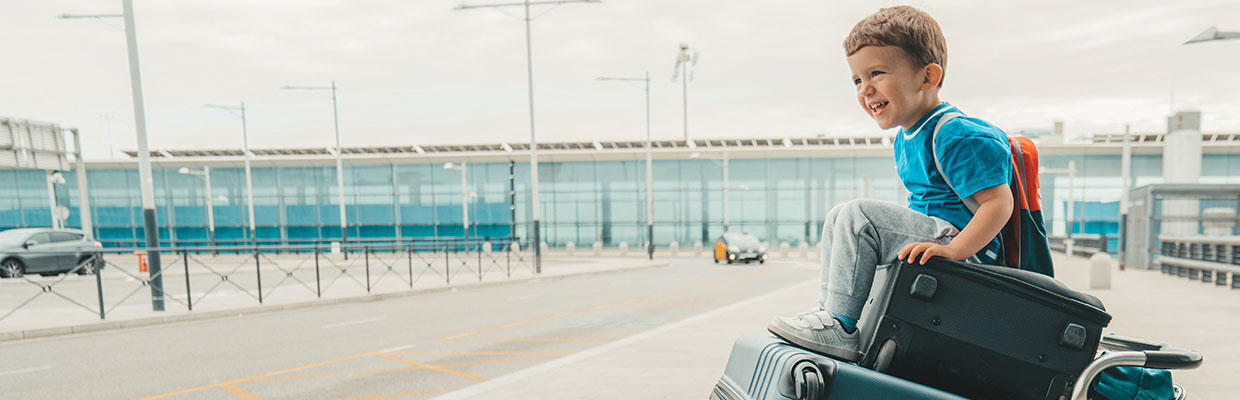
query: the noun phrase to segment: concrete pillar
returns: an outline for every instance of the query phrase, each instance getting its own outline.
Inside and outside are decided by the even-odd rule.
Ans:
[[[565,248],[567,256],[571,256],[575,255],[575,243],[570,241],[566,243]]]
[[[619,246],[618,247],[619,251],[619,255],[623,256],[628,254],[627,253],[629,248],[629,246],[627,242],[620,242]]]
[[[1180,111],[1168,119],[1168,132],[1165,136],[1163,150],[1163,174],[1164,182],[1170,184],[1193,184],[1199,182],[1202,168],[1202,139],[1200,125],[1202,114],[1198,111]],[[1164,199],[1161,212],[1166,222],[1162,222],[1162,236],[1198,236],[1198,224],[1196,220],[1199,214],[1200,201],[1192,197],[1177,198],[1169,197]],[[1187,217],[1187,220],[1176,220],[1176,217]]]
[[[800,254],[800,258],[808,258],[808,250],[809,246],[808,246],[807,242],[803,241],[800,241],[797,246]]]
[[[592,251],[594,256],[600,256],[602,252],[602,243],[601,241],[597,241],[593,243],[592,247]]]
[[[670,256],[678,256],[679,250],[679,245],[677,241],[671,241],[668,248]]]
[[[781,257],[785,259],[790,258],[790,250],[791,246],[786,242],[781,242],[779,246],[779,248],[781,253]]]
[[[1107,253],[1095,253],[1090,259],[1090,289],[1111,289],[1111,269],[1112,259]]]

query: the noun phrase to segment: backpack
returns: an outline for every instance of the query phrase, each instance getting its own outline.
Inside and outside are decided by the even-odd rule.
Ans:
[[[1055,277],[1041,207],[1038,174],[1038,153],[1035,145],[1029,138],[1021,136],[1009,136],[1008,140],[1012,155],[1013,173],[1009,185],[1014,198],[1012,215],[1000,233],[1001,252],[998,262],[1003,265]],[[944,172],[939,159],[934,137],[945,122],[964,115],[958,113],[946,113],[939,120],[931,137],[934,160],[939,173],[954,193],[958,194]],[[979,204],[971,199],[960,197],[971,213],[976,213]]]

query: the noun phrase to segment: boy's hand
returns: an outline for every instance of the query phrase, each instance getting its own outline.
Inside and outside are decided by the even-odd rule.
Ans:
[[[917,263],[923,265],[933,256],[938,256],[953,260],[964,260],[970,256],[966,254],[957,247],[950,244],[944,245],[932,242],[915,242],[905,246],[898,252],[897,259],[912,263]]]

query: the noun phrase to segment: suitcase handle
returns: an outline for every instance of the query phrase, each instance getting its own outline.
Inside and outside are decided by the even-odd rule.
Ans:
[[[1139,366],[1148,368],[1169,369],[1193,369],[1199,367],[1203,359],[1202,355],[1196,351],[1188,350],[1169,349],[1167,350],[1126,351],[1113,352],[1105,354],[1093,361],[1081,374],[1073,388],[1072,400],[1087,400],[1089,385],[1106,369],[1118,366]]]

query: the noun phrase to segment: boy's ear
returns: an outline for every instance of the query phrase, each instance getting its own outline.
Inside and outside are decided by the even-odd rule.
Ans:
[[[928,90],[931,88],[935,88],[939,87],[943,77],[943,69],[938,63],[933,63],[926,65],[923,69],[923,82],[921,86],[922,90]]]

